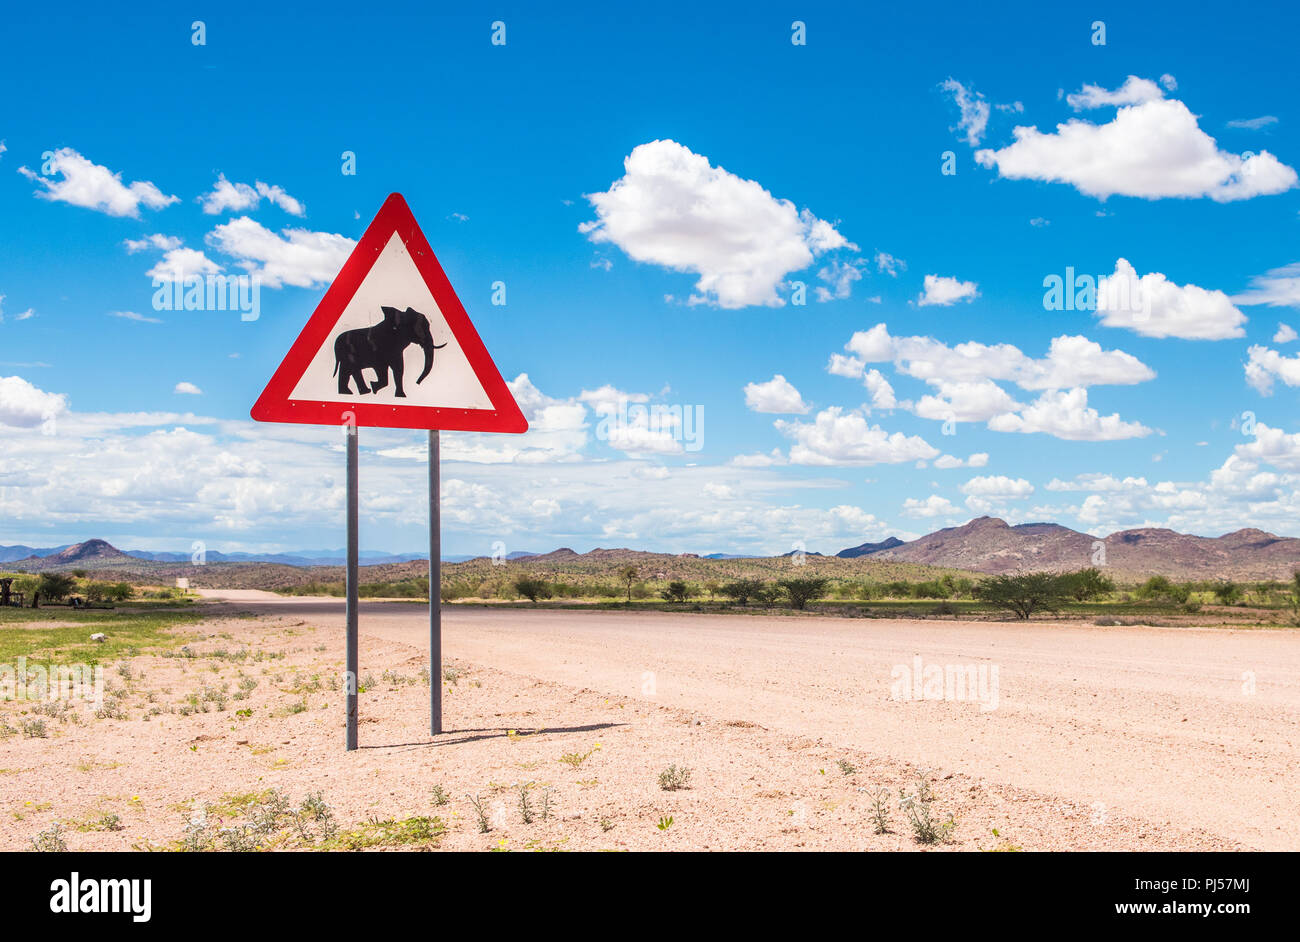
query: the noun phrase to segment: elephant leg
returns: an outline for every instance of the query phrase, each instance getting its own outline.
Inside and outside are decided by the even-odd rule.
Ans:
[[[406,398],[402,383],[404,367],[403,360],[399,357],[392,363],[392,369],[395,386],[395,397]]]
[[[350,375],[350,367],[346,366],[342,361],[336,361],[336,370],[338,378],[338,394],[343,395],[350,395],[351,391],[348,384],[348,380]]]
[[[371,392],[377,392],[382,389],[387,387],[389,382],[388,377],[388,366],[382,362],[378,362],[374,366],[377,375],[377,379],[371,386]]]
[[[371,391],[365,379],[361,368],[357,367],[352,370],[351,375],[359,394],[365,394]]]

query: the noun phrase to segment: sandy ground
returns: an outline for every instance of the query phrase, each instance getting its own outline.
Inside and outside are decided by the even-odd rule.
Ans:
[[[449,825],[443,849],[918,849],[896,800],[927,769],[937,813],[957,820],[948,849],[1298,849],[1300,841],[1287,825],[1300,777],[1300,639],[1294,631],[1098,628],[1073,624],[1010,624],[448,608],[444,617],[444,663],[459,672],[445,687],[445,734],[433,739],[427,733],[426,610],[420,605],[363,603],[361,676],[375,681],[361,696],[361,750],[343,752],[342,697],[333,686],[342,662],[342,603],[222,590],[188,658],[136,657],[125,680],[127,717],[50,723],[50,737],[0,740],[0,849],[18,849],[57,819],[72,849],[116,849],[177,839],[192,809],[235,792],[279,788],[295,800],[319,789],[342,822],[436,814]],[[984,667],[984,697],[894,699],[896,671],[912,668]],[[247,697],[210,712],[172,712],[202,686],[237,688],[241,675],[260,681]],[[870,820],[871,797],[882,787],[891,792],[892,833],[876,834]],[[691,769],[689,789],[661,791],[658,774],[671,763]],[[524,824],[517,805],[523,784],[536,811],[548,793],[552,814]],[[120,815],[121,831],[80,830],[107,812]],[[480,797],[492,830],[480,834],[469,797]],[[8,723],[20,725],[19,704],[6,704]],[[244,648],[263,659],[213,656]],[[437,806],[435,784],[451,797]]]

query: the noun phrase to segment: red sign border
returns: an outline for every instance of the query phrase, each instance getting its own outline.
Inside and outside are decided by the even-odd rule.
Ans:
[[[249,413],[256,421],[327,425],[515,433],[527,432],[528,424],[449,281],[401,193],[390,193]],[[367,403],[361,395],[356,402],[344,402],[289,399],[292,392],[321,347],[325,345],[342,314],[394,233],[399,235],[494,408],[489,410]]]

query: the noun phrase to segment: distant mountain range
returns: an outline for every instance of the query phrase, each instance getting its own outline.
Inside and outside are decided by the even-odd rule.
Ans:
[[[846,548],[829,558],[813,552],[804,555],[834,564],[834,559],[870,559],[988,573],[1037,570],[1070,571],[1097,565],[1128,576],[1164,575],[1184,579],[1288,579],[1300,565],[1300,539],[1278,536],[1256,529],[1243,529],[1218,537],[1201,537],[1159,528],[1142,528],[1117,532],[1103,539],[1053,523],[1010,524],[998,518],[980,517],[958,527],[946,528],[907,542],[896,537]],[[72,568],[132,570],[148,563],[171,570],[191,563],[190,554],[119,550],[102,539],[42,550],[24,545],[0,546],[0,565],[29,571]],[[717,553],[654,554],[635,550],[598,548],[582,554],[566,547],[546,553],[514,552],[505,558],[543,567],[574,563],[618,566],[649,558],[717,561],[782,559]],[[278,554],[206,553],[205,564],[259,563],[293,567],[339,567],[346,561],[342,549]],[[389,554],[361,553],[363,566],[389,566],[424,561],[422,554]],[[443,562],[458,563],[487,557],[466,555],[445,557]]]
[[[164,563],[189,563],[193,559],[191,553],[120,550],[103,540],[93,539],[80,543],[48,548],[36,548],[24,545],[0,546],[0,564],[19,564],[17,568],[49,568],[129,560],[140,560]],[[344,565],[346,561],[346,550],[305,551],[277,554],[223,553],[208,550],[205,555],[205,563],[273,563],[300,567]],[[360,552],[359,557],[360,566],[407,562],[426,559],[425,554],[390,554],[378,552]],[[446,557],[447,562],[468,560],[473,556]]]
[[[912,541],[865,552],[874,558],[993,573],[1036,570],[1071,571],[1093,566],[1136,575],[1163,575],[1187,579],[1201,578],[1289,579],[1293,571],[1300,568],[1300,539],[1281,537],[1256,529],[1241,529],[1219,537],[1199,537],[1161,528],[1140,528],[1113,533],[1103,539],[1053,523],[1028,523],[1011,526],[1001,519],[985,516],[956,527],[942,529]],[[837,555],[863,555],[861,546]]]
[[[886,540],[875,543],[864,543],[857,546],[842,550],[835,555],[840,558],[855,558],[871,555],[900,546],[904,545],[904,541],[891,535]]]

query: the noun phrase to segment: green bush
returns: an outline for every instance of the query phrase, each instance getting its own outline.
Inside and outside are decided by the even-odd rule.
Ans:
[[[803,610],[808,602],[821,598],[825,593],[829,580],[825,578],[812,577],[808,578],[785,579],[778,581],[777,585],[787,594],[793,607],[798,610]]]
[[[1114,581],[1095,568],[1087,568],[1076,572],[1066,574],[1062,576],[1063,583],[1066,593],[1076,601],[1081,602],[1099,599],[1113,592],[1115,588]]]
[[[765,585],[761,580],[753,579],[744,579],[724,584],[720,588],[721,594],[743,606],[751,599],[763,592]]]
[[[1213,593],[1220,604],[1225,605],[1237,605],[1245,595],[1242,587],[1233,582],[1226,580],[1215,585],[1213,589]]]
[[[51,572],[40,575],[37,586],[37,590],[43,600],[51,602],[58,602],[69,596],[75,588],[75,580],[70,574]]]
[[[666,588],[660,592],[661,597],[670,602],[679,603],[683,603],[689,598],[689,589],[686,582],[679,580],[675,580],[670,582]]]
[[[514,586],[520,595],[528,599],[535,604],[540,600],[551,598],[553,593],[549,584],[544,580],[523,576],[515,579]]]
[[[988,577],[981,581],[976,590],[979,598],[995,607],[1010,611],[1018,618],[1026,620],[1036,613],[1057,610],[1068,596],[1067,585],[1060,575],[1044,572],[1015,575],[1001,575]]]

